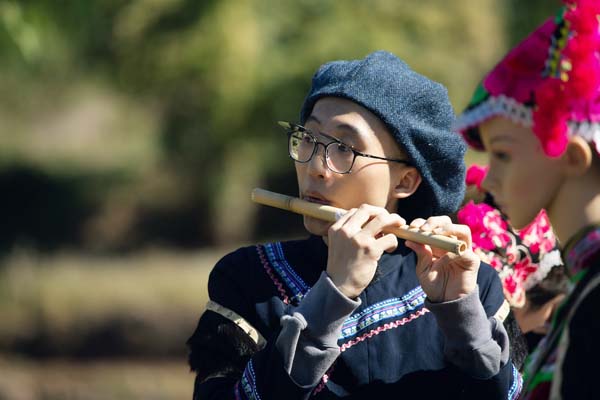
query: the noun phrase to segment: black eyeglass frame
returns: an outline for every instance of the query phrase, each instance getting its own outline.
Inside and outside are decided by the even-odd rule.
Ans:
[[[307,163],[311,161],[317,152],[317,149],[319,144],[324,147],[324,154],[327,159],[327,149],[329,145],[336,143],[348,147],[353,153],[353,158],[349,168],[346,172],[339,172],[332,169],[327,162],[325,163],[328,169],[335,173],[342,174],[351,174],[357,156],[394,162],[402,163],[408,166],[412,166],[411,161],[400,159],[394,159],[367,154],[357,150],[353,147],[334,137],[320,132],[319,135],[331,140],[332,141],[326,144],[318,141],[315,135],[308,129],[301,125],[285,121],[278,121],[277,123],[287,131],[288,135],[288,154],[295,162],[302,163]],[[311,155],[306,161],[300,161],[293,158],[289,148],[289,139],[294,132],[301,132],[310,135],[314,140],[315,146]]]

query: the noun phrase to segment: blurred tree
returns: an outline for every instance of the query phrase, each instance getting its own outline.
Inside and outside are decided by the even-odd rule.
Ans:
[[[206,239],[218,242],[248,240],[254,220],[256,208],[246,200],[251,188],[270,177],[281,176],[290,177],[291,166],[286,157],[283,135],[278,136],[275,121],[279,119],[295,119],[312,74],[321,63],[336,58],[359,58],[376,49],[386,48],[408,59],[415,68],[447,83],[452,82],[451,71],[461,71],[466,75],[458,78],[454,88],[469,74],[469,60],[476,66],[493,53],[481,42],[476,29],[465,29],[473,15],[465,0],[448,4],[439,0],[424,4],[413,1],[402,7],[387,1],[365,2],[305,1],[230,1],[204,3],[202,8],[185,1],[172,1],[159,12],[145,12],[148,2],[140,1],[129,4],[116,23],[115,46],[121,63],[120,78],[137,90],[156,89],[164,103],[163,143],[168,164],[175,166],[178,175],[196,176],[202,170],[202,179],[189,179],[200,203],[207,206],[207,212],[200,218],[211,226]],[[485,2],[489,21],[485,28],[498,36],[500,23],[493,20],[493,2]],[[473,43],[484,56],[464,47],[450,57],[446,49],[453,43]],[[296,188],[292,178],[279,188],[293,194]]]
[[[556,15],[563,2],[559,0],[528,0],[525,5],[523,1],[515,0],[508,0],[506,3],[506,9],[507,15],[506,22],[506,30],[508,34],[508,44],[511,47],[518,43],[545,20],[550,17]]]
[[[264,0],[93,0],[76,2],[49,0],[0,1],[0,120],[0,144],[12,152],[4,166],[25,159],[40,168],[70,171],[75,163],[78,169],[116,173],[118,180],[106,181],[107,190],[95,192],[103,199],[96,215],[76,228],[97,244],[105,234],[105,248],[119,248],[119,242],[134,247],[154,242],[194,246],[250,240],[277,232],[292,235],[302,231],[299,218],[260,209],[247,200],[252,187],[259,186],[291,194],[296,193],[293,166],[285,152],[285,139],[274,122],[280,119],[295,120],[314,71],[321,63],[338,58],[361,58],[371,51],[384,48],[399,55],[418,71],[446,84],[456,108],[463,107],[481,74],[502,55],[525,18],[555,12],[541,0],[522,2],[507,0],[404,1]],[[80,87],[97,87],[98,93],[113,92],[95,107],[109,107],[119,120],[135,121],[102,129],[94,143],[80,146],[81,158],[68,158],[59,146],[49,147],[54,157],[35,149],[32,123],[54,126],[55,116],[82,104]],[[88,111],[73,131],[94,131]],[[115,214],[128,224],[117,227]],[[62,124],[50,132],[63,131]]]

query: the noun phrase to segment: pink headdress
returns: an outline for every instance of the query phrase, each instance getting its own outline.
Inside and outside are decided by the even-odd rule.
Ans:
[[[472,200],[457,212],[458,223],[468,225],[472,232],[473,249],[483,261],[495,268],[501,280],[506,298],[512,307],[522,307],[525,302],[525,295],[526,291],[542,281],[553,267],[562,265],[557,241],[551,227],[546,213],[542,210],[528,226],[519,231],[513,230],[505,216],[498,210],[489,204],[483,203],[476,204]],[[471,166],[467,173],[467,185],[472,185],[478,187],[485,176],[487,170],[478,166]]]
[[[483,79],[466,110],[458,117],[455,127],[473,148],[482,149],[478,127],[484,121],[495,116],[502,116],[532,129],[540,141],[546,154],[552,157],[561,155],[564,151],[570,135],[577,135],[594,144],[597,152],[600,153],[600,0],[570,0],[557,17],[549,19],[507,54],[501,62]]]

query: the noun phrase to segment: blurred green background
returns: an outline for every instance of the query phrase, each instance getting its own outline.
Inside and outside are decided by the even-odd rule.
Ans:
[[[559,7],[559,0],[338,0],[20,0],[0,0],[0,399],[167,399],[191,397],[193,376],[187,371],[185,343],[205,305],[207,273],[223,253],[248,242],[303,235],[301,221],[297,216],[251,204],[248,193],[255,186],[290,194],[297,193],[292,165],[287,156],[285,138],[274,122],[280,119],[295,121],[313,73],[321,63],[338,58],[360,58],[377,49],[391,50],[418,71],[447,85],[455,109],[463,109],[479,79],[514,44]],[[486,160],[469,153],[467,162]]]

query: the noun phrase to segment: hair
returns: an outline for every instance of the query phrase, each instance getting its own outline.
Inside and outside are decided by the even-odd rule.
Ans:
[[[251,356],[259,350],[255,342],[234,323],[212,311],[203,314],[198,323],[196,330],[186,343],[189,349],[188,362],[191,370],[197,372],[197,377],[201,381],[214,374],[231,377],[239,378]],[[213,331],[214,326],[218,328]]]
[[[509,338],[509,343],[510,357],[515,367],[520,371],[522,370],[526,358],[529,353],[529,347],[527,342],[512,311],[510,311],[503,324]]]
[[[564,265],[553,266],[544,279],[528,290],[526,292],[526,298],[531,309],[536,310],[540,308],[549,301],[561,294],[567,294],[569,279]]]

